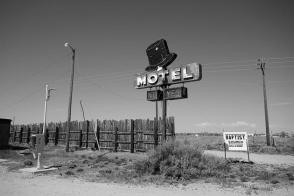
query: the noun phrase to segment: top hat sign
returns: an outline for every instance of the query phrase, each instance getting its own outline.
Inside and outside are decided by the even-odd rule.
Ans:
[[[165,69],[168,65],[169,65],[176,59],[177,55],[176,53],[170,53],[168,48],[166,40],[162,39],[161,39],[150,45],[146,50],[149,62],[149,66],[147,67],[146,67],[145,71],[149,71],[148,72],[157,70],[159,66]]]

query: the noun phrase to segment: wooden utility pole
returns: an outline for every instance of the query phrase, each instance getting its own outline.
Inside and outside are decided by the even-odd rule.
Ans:
[[[86,121],[85,118],[84,111],[82,103],[82,100],[80,100],[80,104],[83,116],[84,121]]]
[[[69,152],[69,143],[70,137],[71,115],[72,100],[73,88],[74,72],[75,56],[75,49],[70,45],[71,44],[65,43],[65,47],[69,47],[71,49],[72,53],[72,70],[71,74],[70,91],[69,97],[68,112],[67,126],[66,139],[66,152]]]
[[[45,103],[44,109],[43,124],[43,132],[42,132],[44,136],[46,135],[45,131],[46,133],[46,120],[47,106],[47,102],[49,98],[48,88],[48,84],[45,84],[45,90],[46,88],[45,92],[46,90]]]
[[[262,72],[263,80],[263,88],[264,102],[265,118],[266,135],[266,140],[267,146],[270,146],[270,137],[269,124],[268,115],[267,98],[266,92],[265,75],[265,63],[262,59],[258,59],[258,63],[257,65],[259,66],[258,70],[259,68]]]

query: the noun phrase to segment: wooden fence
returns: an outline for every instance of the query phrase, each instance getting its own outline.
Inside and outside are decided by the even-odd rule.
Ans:
[[[116,151],[128,151],[132,152],[139,151],[147,151],[162,143],[162,121],[160,118],[156,127],[155,120],[146,120],[139,119],[135,120],[122,120],[118,121],[114,120],[96,120],[97,126],[95,130],[95,121],[84,121],[80,122],[76,121],[71,121],[70,142],[70,146],[77,146],[86,148],[91,147],[97,148],[97,144],[94,131],[95,131],[101,149],[106,149]],[[43,124],[18,125],[11,126],[10,137],[10,142],[25,143],[29,144],[32,134],[42,133]],[[49,123],[47,126],[47,133],[45,136],[45,143],[51,145],[65,145],[67,123]],[[174,117],[168,117],[166,123],[167,140],[174,139],[175,135]]]

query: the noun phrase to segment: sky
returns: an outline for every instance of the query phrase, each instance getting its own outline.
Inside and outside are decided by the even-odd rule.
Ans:
[[[294,50],[293,1],[232,1],[195,1],[131,1],[127,0],[121,1],[80,1],[2,0],[0,6],[0,118],[15,118],[15,124],[22,124],[42,122],[43,118],[45,95],[45,83],[48,83],[50,88],[55,88],[48,102],[47,121],[56,122],[67,120],[72,54],[69,48],[64,47],[64,42],[69,42],[76,50],[75,72],[72,109],[72,120],[83,120],[80,104],[82,100],[86,119],[153,119],[155,115],[155,103],[146,101],[146,89],[134,89],[135,74],[143,72],[149,64],[145,49],[152,43],[162,38],[166,39],[171,52],[175,52],[179,56],[169,67],[175,67],[195,62],[202,64],[202,80],[185,84],[188,89],[188,99],[167,101],[167,115],[175,117],[176,132],[231,131],[265,132],[265,126],[261,70],[257,70],[257,60],[264,57],[270,128],[271,132],[284,131],[294,131]],[[159,109],[161,115],[161,102]]]

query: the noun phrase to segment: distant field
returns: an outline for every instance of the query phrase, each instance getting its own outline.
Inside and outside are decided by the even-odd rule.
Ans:
[[[294,155],[294,139],[293,137],[289,138],[285,138],[277,137],[274,138],[275,143],[275,147],[273,148],[267,148],[266,145],[266,138],[263,136],[255,136],[253,137],[249,137],[249,148],[250,152],[270,153],[285,154],[289,154]],[[192,144],[194,143],[202,147],[203,149],[208,150],[224,150],[223,141],[223,137],[221,136],[200,136],[196,137],[195,135],[177,135],[175,140]]]

